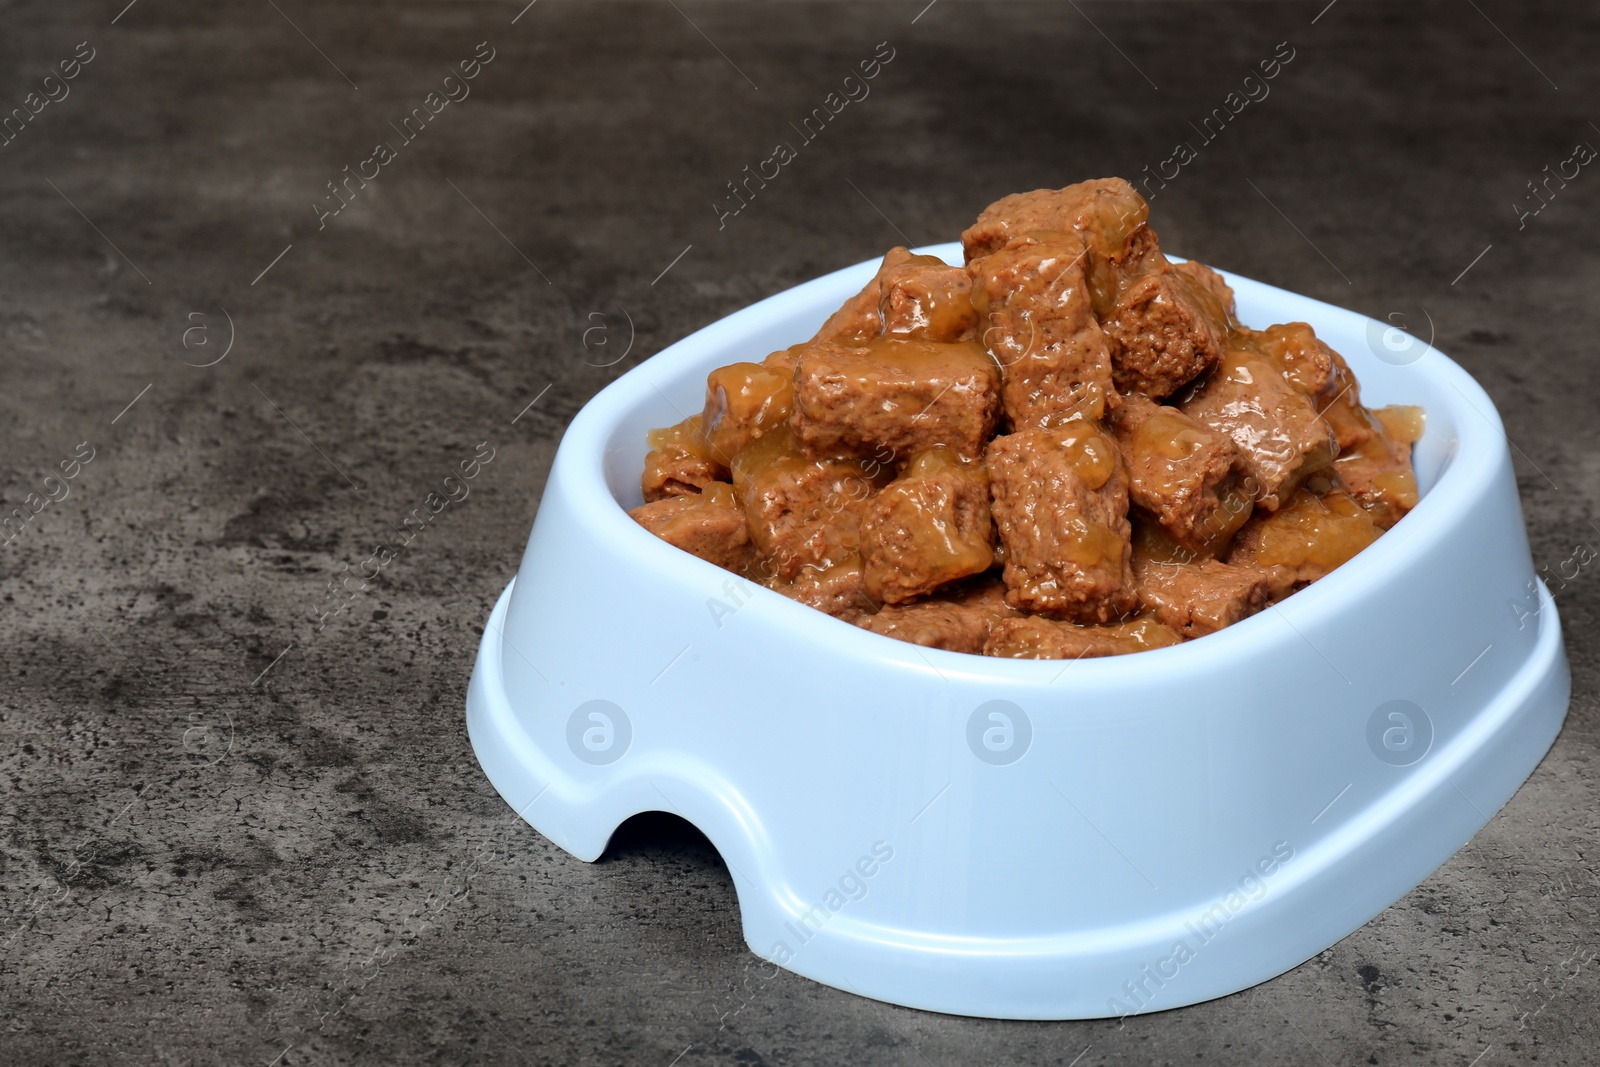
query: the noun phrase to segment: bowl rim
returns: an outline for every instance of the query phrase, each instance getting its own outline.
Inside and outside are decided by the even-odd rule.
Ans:
[[[1300,626],[1313,627],[1358,604],[1435,547],[1468,512],[1498,465],[1508,461],[1503,426],[1492,400],[1470,374],[1430,343],[1408,369],[1449,387],[1437,389],[1449,413],[1454,439],[1437,479],[1422,495],[1416,507],[1376,541],[1332,573],[1264,610],[1214,633],[1166,647],[1104,658],[1031,660],[996,657],[925,647],[869,631],[786,597],[664,542],[634,522],[609,487],[604,466],[622,422],[642,405],[663,399],[685,374],[697,372],[708,348],[718,348],[781,314],[789,314],[832,293],[859,289],[877,268],[877,256],[790,287],[702,327],[647,358],[602,389],[573,418],[560,443],[546,492],[560,482],[575,513],[594,525],[591,534],[652,572],[703,588],[717,589],[738,581],[750,593],[740,610],[766,613],[796,639],[933,674],[948,682],[954,676],[993,684],[1050,685],[1070,669],[1087,684],[1109,681],[1132,670],[1163,669],[1178,672],[1220,658],[1243,660],[1254,654],[1271,629],[1286,625],[1310,645]],[[1320,333],[1338,323],[1349,329],[1387,328],[1365,315],[1219,269],[1242,302],[1292,302],[1303,314],[1290,321],[1309,321]],[[949,241],[912,250],[959,262],[961,245]],[[1424,434],[1441,432],[1440,406],[1432,404]],[[820,305],[823,316],[838,305]]]

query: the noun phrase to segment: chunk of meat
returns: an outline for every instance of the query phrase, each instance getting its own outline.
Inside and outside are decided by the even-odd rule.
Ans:
[[[967,269],[972,278],[972,302],[983,325],[982,342],[1003,373],[1002,397],[1005,411],[1014,429],[1045,429],[1079,419],[1097,420],[1118,400],[1112,383],[1112,366],[1109,346],[1094,312],[1084,270],[1085,249],[1081,237],[1044,232],[1020,236],[1005,248],[971,261]]]
[[[733,485],[745,516],[757,558],[752,565],[752,576],[770,585],[792,582],[803,569],[824,570],[859,559],[859,520],[866,505],[887,478],[887,471],[853,459],[812,459],[801,453],[788,430],[769,433],[746,447],[733,459]]]
[[[1029,430],[996,438],[986,452],[993,500],[992,514],[1005,548],[1004,579],[1008,588],[1007,603],[1016,609],[1106,623],[1126,616],[1136,605],[1129,573],[1131,527],[1128,518],[1128,481],[1115,444],[1091,424],[1078,422],[1056,430]]]
[[[708,484],[719,479],[726,471],[725,467],[680,448],[652,449],[646,456],[641,486],[645,502],[652,502],[671,497],[697,494]]]
[[[1242,330],[1237,333],[1241,345],[1270,358],[1291,386],[1308,397],[1333,433],[1341,454],[1355,450],[1374,436],[1382,436],[1384,431],[1372,412],[1361,404],[1359,386],[1353,373],[1342,356],[1316,337],[1312,327],[1302,321],[1275,325],[1259,331]]]
[[[1312,327],[1302,322],[1272,325],[1261,331],[1239,329],[1240,347],[1250,348],[1271,358],[1290,385],[1313,400],[1320,412],[1337,399],[1346,398],[1354,380],[1342,358],[1316,336]],[[1336,432],[1341,447],[1355,442]]]
[[[695,415],[672,426],[650,431],[646,436],[650,449],[646,456],[641,482],[644,501],[651,502],[673,496],[696,495],[710,482],[727,479],[728,473],[727,465],[715,458],[701,431],[701,416]]]
[[[781,374],[792,381],[794,370],[799,360],[800,354],[804,351],[806,343],[792,345],[785,349],[781,349],[770,354],[762,361],[762,365]]]
[[[706,561],[738,572],[746,565],[750,548],[750,540],[743,512],[738,507],[731,486],[721,482],[711,482],[701,493],[663,498],[631,510],[628,514],[644,528],[669,543]]]
[[[1249,334],[1252,345],[1275,361],[1293,387],[1309,396],[1332,432],[1338,445],[1338,457],[1333,466],[1343,484],[1385,530],[1417,504],[1418,492],[1411,463],[1411,448],[1424,429],[1420,409],[1407,407],[1373,411],[1362,404],[1357,380],[1343,357],[1316,337],[1310,325],[1291,322]]]
[[[1338,451],[1334,436],[1307,396],[1293,388],[1271,359],[1246,348],[1230,349],[1212,374],[1179,407],[1196,421],[1231,438],[1242,455],[1248,474],[1246,485],[1260,508],[1273,512],[1285,502],[1306,476],[1329,465]]]
[[[708,375],[702,422],[704,437],[712,453],[726,464],[745,446],[767,433],[787,425],[792,409],[792,376],[778,367],[742,362],[717,368]]]
[[[1173,270],[1182,276],[1195,288],[1209,297],[1223,313],[1229,324],[1236,323],[1236,301],[1234,292],[1219,272],[1195,260],[1189,260],[1184,262],[1171,264]]]
[[[790,581],[773,583],[771,588],[785,596],[832,616],[850,618],[879,606],[872,598],[866,587],[861,562],[856,556],[824,568],[806,564]]]
[[[1059,189],[1043,189],[1007,196],[988,206],[961,237],[968,264],[1000,250],[1035,232],[1048,231],[1074,235],[1082,242],[1085,252],[1084,268],[1096,314],[1102,317],[1109,313],[1131,257],[1138,255],[1134,234],[1144,228],[1148,215],[1148,204],[1129,183],[1119,177],[1082,182]]]
[[[980,654],[991,625],[1001,619],[1021,617],[1005,603],[1006,586],[996,577],[987,574],[951,583],[928,598],[897,605],[886,605],[874,613],[849,613],[844,617],[855,625],[885,635],[929,647]]]
[[[1199,637],[1219,630],[1261,610],[1270,602],[1273,586],[1271,576],[1256,567],[1207,559],[1192,563],[1175,563],[1146,560],[1135,554],[1132,565],[1136,589],[1141,606],[1155,618],[1187,638]]]
[[[1160,252],[1152,232],[1145,228],[1134,234],[1134,243],[1145,246],[1131,258],[1119,279],[1115,307],[1102,316],[1102,326],[1110,344],[1114,380],[1123,392],[1141,391],[1155,400],[1171,395],[1215,365],[1226,347],[1230,325],[1229,316],[1207,286],[1194,284],[1191,273],[1177,270]]]
[[[884,336],[948,343],[972,340],[976,335],[978,318],[971,301],[971,280],[964,268],[945,264],[934,257],[918,256],[907,262],[883,269],[880,274],[880,312]]]
[[[882,333],[883,322],[880,310],[881,284],[884,273],[896,266],[920,259],[941,262],[934,257],[917,257],[901,245],[888,250],[872,280],[827,319],[812,340],[816,342],[830,342],[848,345],[863,345]]]
[[[1211,553],[1223,546],[1249,517],[1254,503],[1243,485],[1246,466],[1231,438],[1194,420],[1177,408],[1157,404],[1140,394],[1129,394],[1109,420],[1128,471],[1131,499],[1155,518],[1177,542],[1200,553]]]
[[[1057,190],[1040,190],[1006,197],[989,206],[962,236],[969,265],[1042,230],[1075,234],[1084,241],[1084,270],[1093,308],[1107,338],[1117,387],[1125,392],[1139,390],[1159,400],[1198,377],[1221,356],[1230,322],[1231,292],[1215,277],[1191,267],[1177,272],[1161,253],[1154,233],[1147,227],[1148,205],[1128,182],[1113,178],[1080,183]]]
[[[1412,464],[1412,448],[1423,432],[1425,418],[1421,408],[1409,406],[1392,406],[1369,412],[1380,429],[1334,463],[1334,469],[1341,483],[1382,529],[1389,529],[1418,503],[1419,492]]]
[[[1000,416],[1000,371],[975,342],[949,344],[881,338],[857,349],[836,344],[811,344],[804,349],[795,372],[792,428],[797,439],[812,456],[847,454],[905,457],[942,445],[969,459],[980,455]]]
[[[1184,639],[1175,631],[1152,618],[1138,618],[1111,625],[1078,625],[1035,616],[996,621],[991,627],[984,648],[985,655],[1023,659],[1073,659],[1102,657],[1125,654],[1178,644]]]
[[[876,599],[895,605],[928,593],[952,581],[988,570],[993,561],[988,479],[981,462],[964,462],[951,451],[940,448],[916,456],[899,478],[881,490],[866,507],[859,531],[866,587]]]
[[[1376,540],[1382,531],[1370,516],[1351,496],[1335,486],[1318,495],[1305,487],[1296,491],[1285,506],[1270,514],[1257,514],[1237,535],[1228,556],[1229,563],[1249,565],[1269,573],[1274,600],[1327,575]]]
[[[902,605],[887,605],[874,614],[863,614],[850,620],[861,628],[926,647],[976,654],[981,654],[994,616],[981,608],[941,598],[935,598]]]

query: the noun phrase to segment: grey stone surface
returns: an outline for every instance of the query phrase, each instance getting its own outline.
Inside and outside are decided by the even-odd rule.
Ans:
[[[998,194],[1156,166],[1282,40],[1296,57],[1152,202],[1167,247],[1378,317],[1399,313],[1478,376],[1505,415],[1537,562],[1555,572],[1579,545],[1597,546],[1597,173],[1588,166],[1533,217],[1512,207],[1581,140],[1599,145],[1593,5],[1305,3],[627,3],[310,3],[0,2],[0,113],[10,112],[85,40],[95,57],[0,153],[0,489],[9,512],[83,441],[95,456],[0,554],[0,1063],[528,1063],[696,1064],[1591,1063],[1600,1040],[1595,647],[1600,580],[1588,566],[1558,592],[1576,688],[1566,730],[1521,793],[1442,869],[1367,926],[1285,976],[1219,1002],[1118,1023],[1021,1024],[945,1017],[876,1004],[797,978],[755,976],[727,871],[701,838],[660,818],[629,826],[603,863],[576,862],[519,821],[478,772],[463,729],[464,690],[485,611],[514,570],[561,427],[607,381],[678,337],[756,299],[899,242],[947,240]],[[884,40],[896,53],[872,86],[722,229],[711,203]],[[496,457],[400,558],[319,632],[325,592],[482,441]],[[473,84],[320,230],[315,204],[483,41],[496,52]]]

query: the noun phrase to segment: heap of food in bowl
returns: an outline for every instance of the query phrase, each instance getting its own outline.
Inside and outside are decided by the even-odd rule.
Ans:
[[[987,208],[963,235],[964,267],[891,248],[872,280],[803,344],[709,373],[703,412],[650,434],[636,522],[676,547],[858,627],[925,646],[1011,658],[1075,658],[1136,652],[1201,637],[1254,614],[1340,566],[1397,522],[1418,500],[1410,453],[1423,428],[1420,408],[1364,408],[1350,367],[1303,322],[1252,330],[1237,322],[1232,291],[1218,273],[1196,262],[1172,263],[1160,251],[1144,199],[1121,178],[1007,196]]]

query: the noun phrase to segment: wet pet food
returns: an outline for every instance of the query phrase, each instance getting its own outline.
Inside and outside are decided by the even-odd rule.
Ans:
[[[891,248],[873,279],[804,343],[711,372],[701,414],[651,433],[635,521],[671,544],[812,607],[874,632],[930,647],[1012,658],[1072,658],[1130,653],[1199,638],[1238,621],[1330,573],[1400,520],[1418,501],[1410,453],[1424,426],[1420,408],[1367,409],[1349,365],[1301,322],[1253,330],[1236,321],[1232,292],[1219,274],[1196,262],[1173,264],[1161,253],[1143,198],[1121,178],[1007,196],[986,208],[963,236],[964,267]]]

